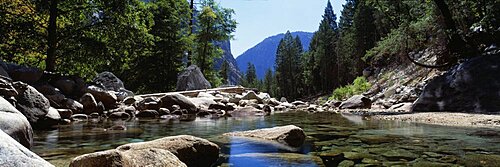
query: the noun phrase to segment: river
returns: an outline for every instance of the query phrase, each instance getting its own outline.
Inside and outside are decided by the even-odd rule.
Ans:
[[[215,119],[205,118],[199,118],[194,121],[186,122],[177,120],[145,119],[122,120],[96,119],[85,121],[75,122],[69,125],[64,125],[54,130],[36,131],[34,135],[35,139],[35,145],[33,151],[56,166],[68,166],[71,159],[79,155],[115,148],[126,143],[147,141],[168,136],[187,134],[207,139],[221,146],[221,157],[216,165],[227,166],[324,166],[350,165],[352,163],[368,166],[388,166],[399,165],[428,166],[439,165],[450,166],[454,164],[469,166],[484,166],[500,164],[500,138],[496,135],[485,135],[481,132],[498,133],[499,129],[468,128],[451,127],[391,121],[380,121],[365,119],[355,116],[344,116],[333,113],[321,113],[287,112],[264,117],[226,118]],[[226,132],[248,130],[278,126],[291,124],[303,128],[307,136],[305,144],[300,148],[289,148],[271,143],[264,143],[246,139],[225,137],[221,135]],[[126,126],[127,130],[105,130],[115,125]]]

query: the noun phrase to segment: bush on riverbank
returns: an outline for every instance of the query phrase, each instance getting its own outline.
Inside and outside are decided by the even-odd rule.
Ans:
[[[342,100],[357,94],[360,94],[370,89],[371,88],[371,84],[369,83],[365,77],[357,77],[352,84],[347,85],[342,87],[340,87],[334,90],[332,96],[328,99],[331,100]]]

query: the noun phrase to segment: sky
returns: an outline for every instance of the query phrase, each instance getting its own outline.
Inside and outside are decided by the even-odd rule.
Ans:
[[[296,31],[315,32],[318,28],[328,0],[217,0],[221,5],[222,7],[235,9],[235,13],[234,17],[238,23],[235,34],[233,32],[234,38],[231,42],[232,54],[236,57],[257,44],[266,38],[277,34],[284,33],[288,30],[292,32]],[[340,16],[340,11],[346,0],[330,0],[338,19]]]

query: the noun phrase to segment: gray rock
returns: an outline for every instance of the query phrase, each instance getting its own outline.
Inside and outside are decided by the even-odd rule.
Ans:
[[[141,111],[144,110],[157,110],[161,107],[161,103],[160,99],[159,99],[155,97],[147,97],[145,98],[144,98],[140,101],[136,103],[137,109]]]
[[[185,109],[187,110],[189,114],[196,114],[198,111],[197,106],[186,97],[184,95],[178,94],[169,94],[171,95],[166,95],[161,98],[160,99],[161,103],[161,107],[166,108],[172,111],[174,111],[177,109],[173,108],[173,105],[178,105],[181,109]]]
[[[230,114],[235,117],[256,116],[254,115],[265,115],[263,111],[251,106],[247,106],[245,107],[239,108],[231,112]]]
[[[57,109],[50,107],[48,112],[44,119],[45,124],[51,125],[55,125],[59,124],[60,120],[61,122],[61,117]]]
[[[24,83],[20,82],[14,82],[14,86],[19,94],[16,98],[18,103],[16,107],[26,117],[30,123],[34,128],[40,128],[37,126],[52,126],[49,124],[44,124],[43,121],[48,112],[49,112],[50,104],[49,100],[46,98],[34,88]]]
[[[0,77],[0,95],[1,95],[5,97],[13,97],[18,95],[18,93],[14,87],[13,88],[10,78]]]
[[[139,102],[143,100],[143,98],[138,96],[131,96],[126,98],[123,100],[123,103],[126,105],[131,105],[137,102]]]
[[[25,116],[15,108],[8,102],[2,97],[0,95],[0,129],[7,134],[27,148],[31,148],[33,144],[33,130]],[[3,143],[3,139],[2,141],[1,143]]]
[[[182,71],[178,77],[177,84],[177,91],[194,90],[207,89],[211,88],[211,84],[206,80],[203,74],[200,70],[196,65],[192,65],[185,69],[183,72]]]
[[[362,95],[355,95],[343,102],[341,104],[339,107],[341,109],[367,109],[371,108],[371,100],[368,98]]]
[[[500,111],[500,58],[500,54],[495,55],[481,56],[473,58],[468,61],[454,67],[446,73],[431,80],[425,87],[418,100],[413,104],[413,112],[437,112],[441,111],[454,112],[496,112]]]
[[[69,109],[73,111],[75,113],[80,113],[84,110],[84,106],[80,103],[74,100],[69,98],[65,98],[61,103],[61,105],[60,107],[64,109]]]
[[[159,111],[153,110],[142,110],[144,111],[140,111],[137,115],[136,113],[136,117],[143,118],[155,118],[160,116],[161,115],[157,112]]]
[[[53,82],[52,85],[60,90],[63,94],[68,95],[72,95],[75,90],[76,84],[73,80],[67,77],[61,77],[61,78]]]
[[[241,99],[246,100],[257,100],[258,102],[262,102],[262,98],[260,98],[254,91],[250,91],[246,93],[246,95],[245,93]]]
[[[181,135],[179,136],[174,136],[162,138],[155,140],[146,142],[126,144],[118,147],[117,150],[130,150],[132,151],[153,148],[165,150],[172,152],[176,156],[184,163],[189,166],[211,166],[211,164],[215,163],[219,157],[219,153],[220,149],[217,145],[205,139],[187,135]]]
[[[102,102],[106,109],[112,109],[117,107],[117,98],[114,92],[112,91],[107,91],[103,89],[96,86],[88,86],[86,90],[86,92],[92,94],[96,100],[98,102]]]
[[[6,133],[0,130],[0,144],[0,166],[7,167],[54,167],[52,165],[22,145],[12,138]]]
[[[89,116],[85,114],[76,114],[72,115],[70,119],[74,121],[84,121],[88,120]]]
[[[281,97],[280,102],[284,103],[282,102],[288,102],[286,98],[285,97]]]
[[[108,117],[114,119],[127,119],[131,117],[131,115],[125,112],[121,111],[122,112],[115,112],[111,113]]]
[[[215,99],[209,98],[205,98],[201,97],[203,98],[189,98],[190,101],[198,107],[196,108],[202,108],[206,109],[209,108],[210,105],[217,104],[214,100]]]
[[[184,163],[179,160],[176,156],[169,151],[161,149],[151,148],[144,148],[146,149],[134,150],[115,150],[117,149],[110,150],[87,154],[74,158],[71,163],[69,167],[86,167],[90,166],[109,167],[118,167],[116,166],[125,167],[145,166],[156,167],[188,167]]]
[[[230,136],[234,136],[254,138],[279,142],[279,143],[294,147],[299,147],[304,143],[306,135],[302,129],[296,126],[292,125],[286,125],[288,126],[284,126],[269,128],[253,130],[240,132],[234,132],[226,133],[223,135]]]
[[[111,91],[120,92],[120,89],[124,89],[124,83],[117,77],[112,73],[107,71],[99,74],[93,79],[93,82],[101,86],[107,91]]]
[[[36,68],[21,66],[17,65],[17,66],[9,70],[9,74],[13,81],[20,81],[25,83],[29,83],[31,84],[36,82],[42,77],[43,73],[43,72]]]
[[[62,120],[63,119],[70,119],[73,114],[73,112],[69,109],[57,109],[58,112]]]
[[[88,93],[86,93],[80,98],[80,102],[83,107],[83,110],[85,114],[89,114],[95,112],[100,112],[97,110],[99,110],[97,106],[98,105],[97,102],[92,94]]]

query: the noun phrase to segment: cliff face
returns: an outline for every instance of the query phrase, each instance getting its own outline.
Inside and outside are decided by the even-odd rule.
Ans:
[[[229,74],[228,78],[229,80],[229,84],[234,85],[238,83],[242,76],[238,68],[236,61],[231,52],[231,50],[230,41],[222,41],[224,42],[219,42],[215,45],[220,46],[223,51],[224,52],[222,57],[220,58],[215,59],[214,63],[214,67],[216,71],[220,70],[223,61],[227,61],[229,65]]]

